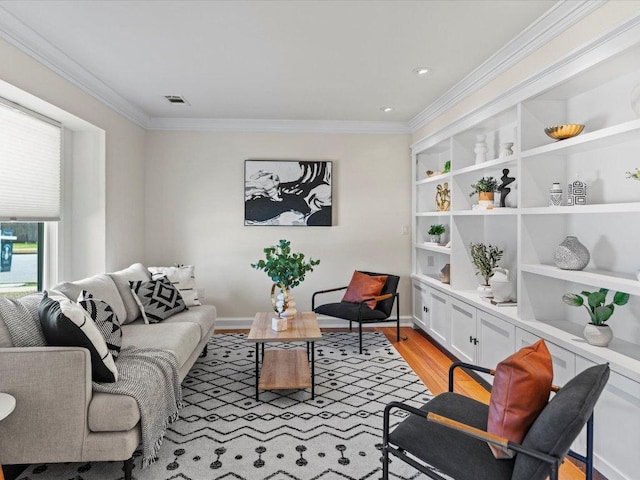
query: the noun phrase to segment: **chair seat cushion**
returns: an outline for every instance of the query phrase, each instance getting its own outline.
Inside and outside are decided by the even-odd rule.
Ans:
[[[485,442],[470,437],[449,428],[433,423],[414,415],[410,415],[390,433],[390,443],[404,449],[424,462],[457,480],[494,480],[511,479],[514,460],[496,460]],[[483,430],[487,428],[488,406],[470,398],[453,393],[442,393],[419,409],[435,413]]]
[[[314,311],[315,313],[353,321],[374,322],[384,320],[388,317],[384,312],[378,310],[373,310],[365,306],[360,307],[360,304],[345,302],[339,302],[337,303],[331,303],[319,306]]]

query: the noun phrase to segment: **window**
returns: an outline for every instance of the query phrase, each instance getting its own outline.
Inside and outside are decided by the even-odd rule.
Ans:
[[[0,296],[17,297],[43,289],[45,222],[60,220],[61,207],[61,157],[62,130],[59,123],[7,100],[0,98],[0,173],[3,183],[0,195]]]
[[[11,297],[20,297],[27,294],[42,290],[44,231],[44,222],[17,222],[15,223],[0,223],[0,296]]]
[[[56,221],[60,219],[61,201],[61,153],[62,129],[58,123],[4,99],[0,99],[0,173],[3,183],[0,192],[0,220],[33,222],[44,221]]]

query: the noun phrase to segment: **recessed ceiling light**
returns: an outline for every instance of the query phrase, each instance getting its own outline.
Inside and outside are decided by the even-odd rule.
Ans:
[[[414,73],[420,76],[423,76],[431,72],[431,68],[427,67],[416,67],[418,68],[414,68],[413,71]]]
[[[381,107],[380,110],[386,113],[390,112],[394,109],[391,107],[387,106],[385,107]]]

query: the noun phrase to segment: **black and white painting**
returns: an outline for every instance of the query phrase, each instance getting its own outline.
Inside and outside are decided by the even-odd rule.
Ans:
[[[245,160],[245,225],[313,226],[332,226],[332,187],[331,183],[332,165],[331,161],[284,161],[262,160]]]

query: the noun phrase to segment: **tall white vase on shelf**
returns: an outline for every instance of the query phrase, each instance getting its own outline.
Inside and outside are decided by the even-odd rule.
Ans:
[[[476,142],[474,152],[476,154],[475,161],[476,165],[487,161],[488,146],[485,140],[486,135],[482,134],[476,134]]]

